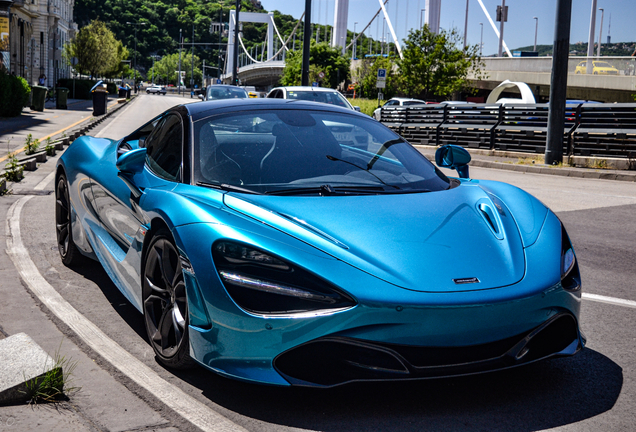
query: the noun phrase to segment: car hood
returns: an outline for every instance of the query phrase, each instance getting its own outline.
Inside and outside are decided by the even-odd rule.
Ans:
[[[411,194],[358,196],[326,196],[322,197],[246,195],[229,193],[225,195],[224,202],[230,208],[291,235],[361,270],[402,288],[425,292],[453,292],[489,289],[514,284],[523,278],[525,265],[522,241],[513,217],[503,203],[476,185],[464,184],[446,191]]]

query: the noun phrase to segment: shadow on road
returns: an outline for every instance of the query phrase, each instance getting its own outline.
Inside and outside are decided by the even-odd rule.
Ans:
[[[553,428],[581,421],[612,409],[619,395],[623,384],[622,368],[602,354],[587,348],[573,358],[555,359],[511,370],[469,377],[396,383],[357,383],[331,389],[279,388],[247,384],[223,378],[202,369],[174,374],[200,389],[212,402],[243,415],[270,423],[299,428],[328,431],[373,431],[471,430],[532,431]]]

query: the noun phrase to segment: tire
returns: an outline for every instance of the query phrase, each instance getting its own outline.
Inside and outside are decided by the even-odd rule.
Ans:
[[[84,259],[74,242],[72,233],[71,214],[71,208],[68,187],[68,181],[63,173],[58,179],[55,190],[56,202],[55,208],[56,228],[56,235],[59,253],[63,264],[70,267],[80,264]]]
[[[144,319],[149,341],[159,361],[167,367],[175,369],[185,369],[193,367],[195,363],[189,354],[188,309],[185,284],[179,255],[170,233],[167,229],[161,229],[153,237],[144,258],[142,276],[142,290]]]
[[[150,91],[146,91],[147,94],[150,94]]]

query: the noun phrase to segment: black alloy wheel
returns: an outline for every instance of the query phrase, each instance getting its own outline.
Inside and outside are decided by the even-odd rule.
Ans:
[[[71,209],[67,179],[64,175],[60,175],[57,182],[55,191],[56,199],[55,211],[56,223],[56,233],[58,248],[63,264],[67,266],[75,265],[81,262],[83,257],[77,248],[73,240],[71,217]]]
[[[169,367],[177,369],[185,369],[193,366],[194,362],[189,355],[188,320],[188,312],[186,290],[180,258],[169,232],[162,228],[153,238],[147,251],[143,268],[143,285],[142,289],[144,317],[149,340],[160,362]]]

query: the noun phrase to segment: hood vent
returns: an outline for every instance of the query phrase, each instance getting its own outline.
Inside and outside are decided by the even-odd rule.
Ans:
[[[497,214],[493,209],[491,205],[481,202],[477,207],[480,213],[490,228],[497,239],[502,240],[504,239],[501,223]]]

